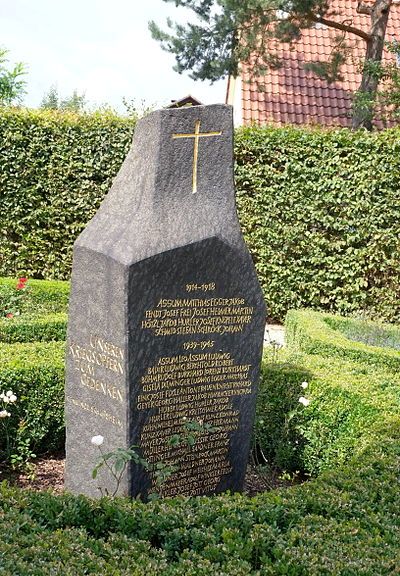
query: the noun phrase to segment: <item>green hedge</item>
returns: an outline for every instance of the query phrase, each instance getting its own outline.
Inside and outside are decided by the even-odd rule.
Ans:
[[[240,129],[236,134],[236,181],[239,212],[247,243],[253,255],[271,315],[283,321],[287,309],[306,307],[347,314],[364,309],[389,321],[400,321],[400,294],[399,289],[400,267],[400,129],[371,133],[363,131],[288,128],[251,128]]]
[[[382,576],[396,574],[400,534],[398,519],[398,474],[400,463],[400,373],[382,363],[366,362],[345,346],[340,357],[323,345],[321,354],[292,349],[271,360],[265,356],[257,408],[256,435],[268,457],[285,465],[300,466],[319,477],[294,488],[264,493],[252,498],[239,495],[166,499],[146,504],[125,499],[92,500],[67,494],[57,497],[50,494],[21,491],[0,483],[0,573],[43,576],[59,573],[77,576],[85,574],[179,576],[269,576],[276,575],[307,576]],[[20,450],[47,450],[60,447],[63,439],[63,398],[64,342],[0,343],[0,388],[16,391],[18,413],[11,422],[17,434]],[[36,283],[28,294],[40,307],[47,304],[51,320],[67,290],[66,283]],[[296,322],[307,325],[310,317],[304,313]],[[302,394],[311,401],[307,407],[297,401]],[[27,315],[26,324],[31,326],[35,318]],[[309,382],[306,389],[300,388],[303,380]],[[334,331],[317,315],[327,330]],[[23,314],[16,322],[25,323]],[[52,297],[47,298],[45,285]]]
[[[24,315],[10,319],[0,319],[0,342],[15,343],[38,341],[44,342],[66,340],[67,313],[54,314],[40,315],[35,318],[29,319],[25,319]]]
[[[64,441],[64,356],[65,352],[66,312],[69,293],[69,282],[30,280],[24,301],[22,315],[11,318],[0,318],[0,391],[12,390],[19,398],[11,410],[12,416],[7,422],[8,433],[13,445],[7,452],[18,462],[18,458],[25,459],[31,452],[40,453],[62,448]],[[0,426],[0,451],[3,457],[7,442],[7,437],[4,427]],[[15,279],[0,278],[0,286],[15,287]]]
[[[133,133],[134,121],[120,118],[110,113],[83,115],[61,112],[0,108],[0,275],[7,276],[22,275],[30,277],[52,279],[68,279],[70,274],[73,241],[96,211],[128,151]]]
[[[274,491],[252,498],[226,495],[217,497],[175,498],[144,504],[138,501],[102,499],[98,501],[66,494],[61,496],[10,489],[4,484],[0,485],[0,537],[2,544],[0,555],[2,570],[6,574],[79,576],[85,574],[153,576],[327,576],[388,576],[398,573],[398,552],[400,545],[400,533],[398,521],[398,474],[400,458],[400,421],[399,417],[383,420],[374,442],[369,443],[348,465],[321,475],[318,479],[288,490]]]
[[[400,273],[400,130],[369,133],[363,131],[252,127],[237,130],[235,147],[237,199],[241,223],[258,271],[271,318],[282,320],[289,308],[312,307],[346,314],[362,310],[392,322],[400,320],[399,277]],[[24,275],[37,278],[69,279],[72,243],[94,213],[111,184],[129,148],[135,122],[107,114],[77,115],[46,111],[13,110],[8,108],[0,111],[0,275]]]
[[[374,366],[382,366],[397,372],[400,368],[400,351],[391,348],[374,346],[348,339],[341,331],[330,326],[344,324],[350,321],[343,318],[308,310],[288,311],[285,322],[286,334],[286,341],[292,348],[301,350],[307,353],[351,359]],[[388,330],[392,329],[388,325]]]
[[[6,344],[0,343],[0,391],[12,390],[17,396],[17,401],[9,410],[12,415],[7,423],[9,436],[12,440],[13,446],[10,450],[10,455],[16,457],[22,457],[32,451],[36,453],[42,453],[62,448],[64,437],[64,364],[65,342],[52,342],[40,343],[33,342],[21,344]],[[4,429],[0,426],[0,452],[6,449],[6,438]]]
[[[263,373],[257,405],[256,438],[270,463],[291,472],[299,471],[314,476],[325,470],[330,470],[347,463],[354,457],[361,456],[366,444],[378,442],[377,432],[383,423],[394,415],[399,415],[400,397],[400,372],[343,358],[330,357],[314,354],[310,355],[290,353],[282,356],[280,363],[272,366],[266,363],[263,367]],[[302,395],[311,401],[306,408],[297,401]],[[305,380],[309,387],[304,391],[300,385]]]
[[[361,342],[375,346],[386,348],[392,348],[400,351],[400,327],[395,326],[379,322],[374,322],[369,320],[358,318],[345,318],[338,316],[332,316],[325,319],[328,325],[342,333],[351,340]]]

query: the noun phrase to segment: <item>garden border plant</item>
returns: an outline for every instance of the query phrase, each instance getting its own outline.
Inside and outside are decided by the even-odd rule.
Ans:
[[[346,318],[308,310],[290,310],[287,315],[285,322],[287,344],[293,348],[307,353],[351,359],[373,365],[381,366],[394,370],[400,370],[400,352],[394,349],[370,345],[347,338],[336,326],[347,321]]]
[[[375,357],[366,345],[346,340],[326,323],[326,315],[316,315],[317,330],[310,330],[310,312],[290,312],[287,322],[288,340],[297,344],[264,363],[258,403],[256,429],[265,448],[272,445],[271,459],[279,456],[284,464],[298,466],[318,477],[297,487],[260,494],[253,498],[237,495],[166,499],[145,504],[137,501],[104,498],[97,500],[66,494],[61,496],[23,491],[0,484],[0,537],[2,542],[1,565],[5,572],[46,576],[58,572],[68,576],[84,574],[154,574],[158,576],[210,576],[270,576],[277,574],[299,576],[319,576],[323,574],[339,576],[388,576],[395,573],[400,537],[398,518],[398,473],[400,465],[400,417],[399,404],[400,374],[383,349],[374,350]],[[36,444],[47,450],[62,434],[64,341],[25,343],[0,343],[0,388],[16,394],[15,410],[23,404],[28,430],[37,432]],[[43,287],[39,281],[30,294],[43,314],[42,302],[47,302],[50,319],[58,312],[56,293],[67,294],[66,283],[48,283],[52,298],[37,295]],[[294,444],[298,438],[304,440],[292,451],[283,451],[288,439]],[[308,402],[298,402],[304,393]],[[24,322],[23,315],[12,322]],[[293,413],[289,422],[284,416]]]

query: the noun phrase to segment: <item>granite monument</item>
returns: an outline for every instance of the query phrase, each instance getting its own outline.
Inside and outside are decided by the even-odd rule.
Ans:
[[[120,486],[120,494],[145,496],[156,490],[161,496],[211,494],[229,490],[242,490],[248,457],[265,323],[265,306],[253,264],[243,240],[237,217],[234,197],[232,108],[224,105],[157,110],[138,122],[130,151],[108,194],[96,214],[75,242],[67,340],[66,405],[66,489],[97,497],[99,482],[105,489],[112,480],[106,473],[94,481],[90,476],[98,454],[90,439],[96,435],[104,436],[104,451],[136,445],[143,458],[152,466],[162,462],[175,471],[157,488],[154,472],[131,462]],[[188,423],[196,427],[195,442],[171,442],[172,438],[187,438]]]

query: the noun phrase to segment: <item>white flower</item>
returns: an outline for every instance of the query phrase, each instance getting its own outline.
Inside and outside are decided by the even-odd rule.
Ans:
[[[308,387],[308,383],[305,381],[301,383],[301,387],[304,389],[306,389]]]
[[[3,402],[8,404],[10,402],[10,398],[7,396],[3,396],[2,398]]]
[[[100,446],[102,445],[104,441],[104,437],[100,435],[96,435],[98,436],[93,436],[91,440],[91,443],[96,446]]]
[[[14,394],[10,389],[8,392],[7,390],[6,396],[9,397],[13,396]]]
[[[11,415],[11,413],[7,412],[9,411],[3,410],[1,411],[0,412],[0,418],[4,418],[12,416]]]
[[[17,398],[17,396],[13,394],[13,396],[12,394],[9,398],[9,401],[12,403],[16,402]]]
[[[310,404],[310,400],[304,397],[300,397],[299,400],[299,401],[302,405],[307,406]]]

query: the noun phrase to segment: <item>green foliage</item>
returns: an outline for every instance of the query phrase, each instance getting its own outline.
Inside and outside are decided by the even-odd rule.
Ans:
[[[131,119],[122,119],[110,113],[78,114],[54,111],[38,111],[2,109],[0,115],[0,270],[1,275],[23,275],[29,277],[67,279],[70,273],[73,241],[96,211],[126,155],[130,145],[135,121]]]
[[[274,68],[282,64],[282,58],[278,57],[275,48],[276,41],[280,42],[291,43],[299,39],[302,29],[310,27],[322,17],[328,9],[328,4],[321,0],[278,0],[232,0],[228,2],[221,0],[163,0],[189,9],[193,11],[197,19],[196,23],[190,22],[185,26],[167,21],[169,32],[165,32],[152,21],[149,26],[153,38],[160,41],[163,49],[175,55],[176,61],[175,69],[180,73],[188,70],[193,79],[209,80],[214,81],[231,74],[237,76],[240,63],[251,61],[250,72],[254,78],[270,67]]]
[[[20,316],[0,319],[0,392],[13,391],[18,398],[11,415],[7,420],[7,430],[0,430],[0,451],[2,462],[6,457],[12,464],[22,464],[34,454],[62,448],[64,438],[64,401],[64,358],[66,322],[66,309],[69,291],[69,286],[67,282],[33,281],[28,282],[29,287]],[[5,288],[15,290],[15,280],[0,278],[0,291]]]
[[[60,449],[63,443],[64,433],[63,417],[64,405],[63,395],[64,385],[64,342],[49,342],[45,343],[0,344],[0,391],[12,390],[18,398],[10,420],[10,428],[9,433],[15,439],[18,453],[20,447],[25,452],[28,443],[30,450],[38,454],[50,450]],[[0,436],[0,452],[3,452],[6,440],[4,436]]]
[[[10,319],[20,314],[24,306],[26,300],[28,289],[26,282],[27,278],[20,278],[14,286],[12,286],[5,284],[0,284],[0,322],[4,317]]]
[[[100,485],[99,489],[102,496],[104,495],[114,497],[118,492],[123,476],[128,465],[131,461],[147,470],[151,469],[149,463],[141,457],[137,450],[137,446],[132,445],[129,449],[119,448],[112,452],[104,453],[101,447],[103,437],[99,436],[92,439],[92,444],[95,439],[99,441],[95,444],[98,446],[100,454],[97,462],[92,471],[92,478],[96,479],[100,470],[105,467],[110,473],[114,483],[114,491],[110,494],[106,487],[104,490]]]
[[[254,431],[255,443],[255,450],[260,452],[260,461],[268,466],[273,467],[293,473],[304,469],[301,458],[303,445],[303,439],[296,426],[298,420],[297,413],[301,413],[304,409],[298,402],[304,391],[301,387],[302,382],[308,382],[310,374],[304,366],[293,363],[281,362],[271,362],[271,358],[266,355],[262,365],[260,382],[256,408],[256,415]]]
[[[282,321],[288,309],[305,307],[347,314],[361,312],[393,322],[400,321],[400,222],[398,216],[400,209],[400,130],[388,130],[380,133],[354,132],[347,130],[309,130],[294,128],[249,128],[237,130],[235,147],[237,200],[240,220],[247,244],[252,254],[271,317]]]
[[[247,128],[237,131],[236,152],[237,164],[236,173],[239,213],[248,245],[253,255],[268,304],[270,316],[282,320],[288,308],[307,306],[344,313],[364,311],[391,321],[399,320],[400,224],[397,216],[400,208],[398,190],[400,183],[400,134],[396,129],[371,135],[363,132]],[[4,192],[0,199],[1,247],[0,272],[7,274],[69,278],[71,264],[72,242],[95,211],[119,167],[129,145],[131,124],[113,117],[99,115],[80,117],[55,113],[34,113],[7,111],[0,115],[0,129],[5,137],[1,151],[0,176]],[[42,163],[41,142],[49,159],[48,163]],[[24,175],[15,180],[12,175],[17,172]]]
[[[400,141],[398,129],[372,134],[342,130],[309,130],[289,128],[243,128],[236,132],[236,179],[239,214],[246,240],[254,259],[267,302],[270,317],[282,321],[288,308],[310,307],[347,314],[362,311],[389,321],[400,320],[400,222],[398,218],[400,207]],[[96,210],[127,153],[134,122],[100,114],[79,116],[46,111],[36,112],[4,110],[0,114],[0,184],[2,188],[0,199],[0,274],[67,279],[70,275],[73,241]]]
[[[398,107],[398,85],[399,75],[395,66],[382,65],[382,50],[391,3],[378,0],[365,11],[366,5],[361,6],[361,13],[371,16],[359,27],[355,26],[347,9],[341,14],[342,7],[335,6],[334,12],[330,1],[322,0],[163,0],[192,10],[196,16],[196,23],[191,22],[184,26],[167,19],[168,32],[163,31],[152,21],[149,26],[153,38],[160,42],[163,49],[173,54],[176,60],[175,70],[179,72],[188,71],[194,79],[215,81],[228,75],[238,76],[240,66],[243,62],[252,81],[262,90],[264,86],[260,76],[268,74],[268,69],[281,67],[291,50],[296,50],[295,42],[300,38],[304,29],[310,29],[319,23],[339,34],[331,39],[330,54],[321,60],[305,63],[304,67],[329,83],[344,80],[341,71],[348,60],[351,66],[356,65],[360,55],[354,53],[354,48],[363,38],[368,56],[360,65],[362,72],[362,81],[359,89],[355,94],[353,109],[353,128],[372,128],[372,119],[376,110],[376,98],[379,82],[385,76],[376,72],[384,69],[392,79],[382,90],[386,94],[385,111]],[[398,54],[399,46],[395,41],[387,44]],[[352,15],[356,16],[360,9],[354,3]],[[316,34],[314,40],[323,42],[324,36]],[[324,53],[326,46],[321,46],[320,54]],[[380,98],[381,105],[384,99]]]
[[[349,359],[374,367],[381,367],[396,372],[400,370],[400,351],[393,348],[375,346],[352,340],[345,336],[345,330],[337,330],[338,326],[346,327],[354,323],[350,320],[325,314],[318,313],[310,310],[298,310],[288,312],[285,323],[286,329],[286,339],[289,345],[294,349],[300,350],[308,354],[317,354],[322,356]],[[387,326],[388,331],[397,334],[399,331]]]
[[[386,324],[359,319],[346,318],[346,319],[335,316],[334,317],[325,319],[329,326],[341,332],[351,340],[362,342],[371,346],[387,348],[393,348],[400,351],[400,329],[394,326]]]
[[[17,343],[37,341],[45,342],[54,341],[64,341],[66,337],[67,313],[56,313],[54,314],[47,314],[39,315],[35,318],[29,317],[28,318],[24,315],[10,319],[0,319],[0,342],[13,343]]]
[[[253,498],[226,495],[215,497],[165,499],[145,504],[124,499],[110,500],[106,498],[97,501],[78,496],[28,492],[9,488],[4,484],[0,486],[0,535],[3,553],[2,566],[5,573],[35,574],[48,575],[58,573],[74,576],[82,574],[150,574],[166,576],[263,576],[288,573],[294,576],[346,575],[387,576],[395,573],[400,537],[397,523],[398,511],[398,478],[400,423],[398,417],[386,431],[380,431],[379,444],[365,446],[360,456],[351,460],[347,466],[324,474],[318,479],[293,489],[269,492]]]
[[[15,104],[19,103],[25,93],[25,89],[26,81],[21,78],[26,74],[25,66],[21,63],[16,64],[13,69],[9,70],[5,64],[9,61],[6,57],[8,51],[0,48],[0,106]]]
[[[400,461],[400,374],[384,361],[366,362],[358,350],[368,351],[368,345],[349,341],[324,320],[335,318],[316,314],[317,332],[309,333],[310,313],[291,312],[288,317],[287,338],[302,350],[279,351],[279,362],[265,358],[258,401],[256,429],[258,440],[268,457],[319,476],[315,479],[291,489],[267,492],[252,498],[235,494],[210,497],[164,499],[145,503],[120,498],[93,500],[80,496],[30,492],[9,488],[6,483],[0,484],[0,539],[2,543],[1,568],[5,574],[48,575],[59,573],[76,576],[81,574],[187,576],[263,576],[281,574],[300,576],[390,575],[395,573],[400,539],[398,524],[398,473]],[[32,451],[59,448],[63,437],[63,383],[64,345],[61,341],[17,344],[0,343],[0,390],[14,390],[18,400],[13,406],[18,413],[10,417],[18,442],[17,458]],[[64,307],[68,283],[31,281],[32,289],[29,297],[49,312],[49,320]],[[178,438],[179,443],[210,429],[201,422],[188,422],[185,428],[187,436]],[[339,356],[329,344],[330,332],[348,342]],[[128,458],[140,456],[127,452],[118,454],[117,474]],[[299,404],[300,394],[311,400],[307,406]],[[160,467],[160,477],[170,470]],[[321,322],[329,337],[323,338]],[[305,380],[309,383],[305,390],[300,386]],[[389,351],[377,349],[378,356]],[[108,463],[113,466],[114,461],[111,454]]]

